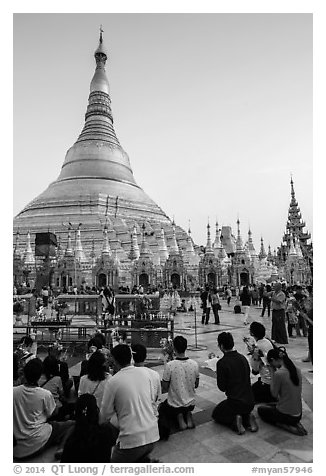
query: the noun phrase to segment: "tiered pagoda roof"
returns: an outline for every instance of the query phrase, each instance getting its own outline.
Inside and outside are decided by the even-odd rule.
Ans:
[[[288,216],[285,233],[284,232],[283,241],[290,250],[290,246],[291,236],[299,240],[301,246],[307,247],[307,242],[311,237],[310,233],[306,232],[303,230],[306,224],[302,219],[300,208],[296,199],[295,196],[294,186],[292,176],[291,179],[291,199],[288,214]]]

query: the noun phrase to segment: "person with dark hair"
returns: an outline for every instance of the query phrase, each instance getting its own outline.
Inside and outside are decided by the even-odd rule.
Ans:
[[[162,393],[168,392],[167,399],[164,404],[164,409],[171,420],[176,420],[180,430],[184,430],[187,428],[195,428],[192,416],[192,412],[195,406],[195,390],[199,384],[199,368],[197,362],[191,359],[185,355],[187,347],[187,340],[181,336],[176,336],[173,341],[173,345],[176,356],[175,359],[165,364],[162,381]]]
[[[202,302],[201,306],[202,308],[202,324],[208,324],[210,315],[211,303],[211,297],[209,292],[209,288],[210,287],[206,286],[204,291],[201,293],[200,298]]]
[[[38,383],[43,371],[43,365],[40,359],[36,358],[29,361],[24,368],[24,374],[26,383],[13,388],[13,430],[16,443],[13,450],[14,457],[22,459],[37,454],[42,451],[51,446],[59,444],[59,448],[56,454],[57,458],[61,456],[62,448],[74,425],[73,421],[58,422],[54,421],[48,422],[56,407],[54,399],[50,391],[40,387]]]
[[[17,353],[14,352],[13,355],[13,386],[17,386],[21,384],[21,377],[19,371],[19,359]]]
[[[81,363],[80,377],[87,374],[88,370],[87,368],[88,364],[88,361],[92,354],[98,350],[101,350],[103,347],[102,340],[97,337],[92,337],[87,344],[88,352],[86,355],[86,357]]]
[[[115,312],[115,298],[114,293],[112,289],[106,286],[100,294],[102,297],[102,304],[104,316],[104,327],[106,328],[111,321],[114,316]]]
[[[259,306],[261,306],[263,300],[263,296],[265,289],[265,287],[263,283],[260,283],[259,287],[258,288],[258,292],[259,296],[258,301]]]
[[[274,291],[271,297],[272,305],[272,322],[271,337],[276,343],[281,344],[288,344],[288,340],[285,323],[285,317],[286,297],[282,289],[282,285],[280,282],[276,282],[274,287]]]
[[[297,334],[301,336],[301,330],[304,337],[307,337],[307,325],[302,313],[300,312],[302,309],[304,301],[306,297],[304,293],[303,292],[302,286],[296,284],[295,289],[294,297],[296,301],[294,306],[297,311],[299,326],[298,325],[299,334]]]
[[[259,295],[258,290],[256,284],[253,284],[252,291],[251,289],[252,304],[255,306],[259,305],[258,304],[258,297]]]
[[[294,364],[287,354],[284,347],[271,349],[267,355],[267,360],[271,370],[271,394],[278,399],[277,403],[262,406],[258,407],[258,413],[261,419],[269,423],[280,427],[292,433],[302,436],[308,434],[300,422],[302,415],[302,382],[301,371]]]
[[[269,350],[273,349],[273,345],[270,340],[265,337],[265,325],[255,321],[250,324],[250,335],[255,338],[255,343],[252,349],[250,349],[251,357],[250,362],[253,375],[259,375],[258,379],[252,386],[255,403],[259,403],[275,401],[270,391],[270,387],[271,377],[269,367],[267,363],[266,357]]]
[[[83,375],[80,380],[78,392],[78,396],[82,395],[87,393],[92,395],[96,398],[97,406],[100,408],[106,384],[111,375],[106,372],[105,363],[107,362],[103,353],[97,350],[90,357],[88,361],[87,370],[87,375]]]
[[[53,356],[47,356],[43,362],[43,374],[39,382],[40,387],[50,391],[54,398],[56,406],[55,410],[52,415],[52,418],[60,420],[64,417],[63,398],[64,394],[62,382],[61,378],[59,374],[59,365],[56,358]]]
[[[309,295],[305,301],[304,302],[304,311],[302,314],[305,320],[308,327],[308,344],[309,352],[311,363],[313,363],[313,287],[310,285],[308,285],[307,288]]]
[[[74,430],[67,440],[64,447],[61,459],[61,463],[103,463],[110,462],[111,450],[114,443],[114,439],[108,425],[99,425],[99,409],[94,395],[86,393],[78,397],[75,407],[75,426]]]
[[[287,329],[289,338],[300,336],[300,327],[298,318],[297,313],[297,309],[296,302],[292,288],[287,289],[286,297],[287,295],[286,301],[286,305],[285,312],[287,320]],[[296,331],[296,336],[294,336],[293,335],[293,329],[297,330]]]
[[[147,374],[140,368],[135,367],[131,365],[131,350],[128,345],[120,344],[113,348],[111,353],[114,360],[115,374],[107,383],[105,388],[100,410],[100,423],[106,423],[116,416],[118,422],[119,432],[116,445],[113,447],[111,461],[113,463],[134,463],[139,462],[147,458],[154,446],[154,442],[159,441],[158,423],[153,411],[151,393],[151,384]]]
[[[154,370],[145,366],[145,362],[147,355],[147,350],[145,346],[141,344],[134,344],[131,346],[134,363],[134,366],[142,370],[143,373],[149,377],[151,386],[151,397],[154,414],[158,418],[158,405],[160,402],[162,393],[161,392],[161,380],[159,374]]]
[[[212,308],[214,316],[215,321],[214,324],[219,325],[220,323],[219,312],[218,312],[221,308],[218,292],[216,287],[214,287],[210,293],[211,298]]]
[[[61,378],[64,394],[65,398],[69,399],[71,389],[73,385],[73,379],[69,376],[69,372],[68,365],[66,359],[66,351],[64,350],[62,345],[58,343],[54,343],[54,344],[49,346],[48,351],[48,355],[55,358],[59,367],[59,374]]]
[[[269,316],[270,318],[271,301],[272,289],[270,285],[268,283],[265,288],[263,288],[262,302],[263,304],[262,312],[261,317],[264,317],[265,311],[267,307],[268,318]]]
[[[230,286],[228,286],[225,293],[226,293],[227,305],[230,306],[230,304],[232,296],[232,292]]]
[[[250,378],[250,368],[247,360],[244,356],[233,349],[234,343],[232,334],[228,332],[223,332],[218,335],[218,346],[224,355],[217,363],[216,369],[217,379],[217,385],[220,390],[225,393],[227,398],[218,404],[213,411],[212,416],[216,422],[230,427],[240,435],[244,433],[246,429],[252,432],[258,431],[258,427],[254,415],[251,413],[254,407],[254,401]]]
[[[248,286],[244,286],[241,293],[240,298],[244,311],[244,324],[247,325],[248,323],[249,314],[251,302],[251,294],[248,288]]]

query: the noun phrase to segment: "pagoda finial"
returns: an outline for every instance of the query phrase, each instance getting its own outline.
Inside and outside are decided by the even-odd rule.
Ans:
[[[99,32],[100,30],[100,39],[99,40],[101,44],[103,42],[103,38],[102,34],[104,31],[102,27],[102,23],[100,26]]]
[[[294,185],[292,175],[291,173],[291,178],[290,182],[291,186],[291,196],[294,201],[295,198]]]
[[[240,229],[240,221],[238,216],[237,223],[237,234],[236,247],[236,251],[240,252],[244,250],[244,248],[241,236]]]
[[[266,250],[265,252],[263,237],[261,237],[261,244],[259,256],[260,259],[263,259],[267,257]]]
[[[211,241],[210,230],[209,218],[208,216],[207,231],[207,243],[205,253],[209,252],[210,254],[213,250]]]

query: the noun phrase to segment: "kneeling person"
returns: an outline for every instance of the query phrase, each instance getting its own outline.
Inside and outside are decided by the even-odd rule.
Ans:
[[[199,368],[197,362],[184,355],[187,348],[187,340],[181,336],[176,336],[173,341],[174,350],[176,354],[176,359],[167,363],[164,369],[162,384],[162,393],[168,392],[167,400],[165,404],[167,413],[172,417],[176,417],[178,425],[181,430],[188,428],[194,428],[194,423],[191,415],[195,405],[195,390],[199,384]]]
[[[14,387],[13,392],[13,426],[14,438],[16,442],[13,453],[15,458],[24,458],[29,457],[46,449],[51,446],[59,444],[58,455],[62,452],[63,445],[74,428],[74,421],[57,422],[55,421],[48,422],[56,407],[54,398],[50,391],[40,387],[38,383],[43,371],[43,365],[39,358],[34,358],[28,362],[24,368],[25,384]]]
[[[223,332],[218,335],[218,345],[224,355],[217,363],[216,371],[217,375],[217,385],[220,390],[226,394],[227,399],[219,403],[215,408],[212,415],[213,419],[218,423],[229,426],[239,434],[243,434],[246,429],[253,432],[258,430],[254,415],[250,413],[254,407],[254,401],[250,378],[250,368],[247,360],[244,356],[233,349],[234,343],[232,334],[228,332]]]

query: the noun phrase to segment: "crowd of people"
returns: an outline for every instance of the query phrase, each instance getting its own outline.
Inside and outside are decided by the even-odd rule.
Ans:
[[[13,394],[14,459],[23,460],[36,456],[51,446],[56,446],[56,458],[64,462],[110,462],[117,463],[154,461],[150,454],[157,440],[167,440],[172,430],[182,431],[195,428],[193,413],[196,403],[196,390],[199,384],[199,364],[187,356],[187,339],[177,335],[173,341],[174,360],[165,359],[162,377],[154,370],[146,367],[147,351],[142,344],[128,344],[126,336],[121,334],[108,348],[105,336],[97,329],[88,344],[88,352],[81,364],[80,377],[73,382],[61,349],[52,345],[43,361],[38,358],[34,341],[28,336],[23,337],[14,357]],[[234,349],[234,338],[230,332],[219,332],[216,344],[223,355],[216,363],[217,388],[226,395],[212,410],[212,418],[217,424],[226,426],[240,435],[259,431],[255,413],[264,421],[298,435],[306,435],[306,431],[300,422],[302,417],[302,379],[300,369],[293,363],[284,346],[295,330],[298,335],[308,335],[309,357],[313,361],[312,333],[313,323],[312,286],[283,288],[281,283],[275,283],[271,290],[266,286],[260,300],[264,307],[264,297],[270,299],[272,318],[271,340],[266,335],[266,327],[260,322],[249,322],[250,312],[244,309],[245,320],[249,327],[249,335],[244,337],[248,352],[247,357]],[[216,324],[220,324],[219,311],[221,307],[217,288],[208,286],[201,294],[203,316],[202,325],[208,324],[211,308]],[[260,291],[253,297],[246,285],[238,295],[244,307],[259,303]],[[106,308],[114,307],[114,294],[109,290],[102,293]],[[251,374],[256,375],[258,380],[251,384]]]

